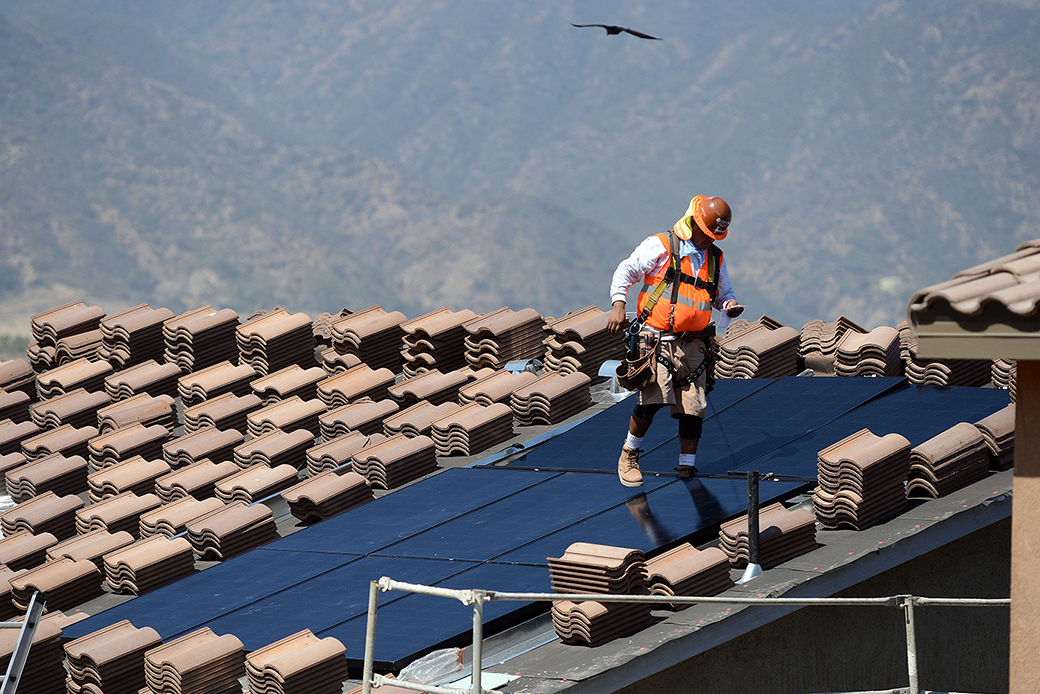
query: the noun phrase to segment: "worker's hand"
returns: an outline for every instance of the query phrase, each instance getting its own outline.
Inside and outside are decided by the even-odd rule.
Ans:
[[[607,324],[608,332],[612,335],[619,335],[627,324],[626,309],[625,311],[626,303],[623,301],[614,301],[613,308]]]
[[[745,307],[736,301],[731,299],[725,305],[723,310],[729,318],[736,318],[743,312]]]

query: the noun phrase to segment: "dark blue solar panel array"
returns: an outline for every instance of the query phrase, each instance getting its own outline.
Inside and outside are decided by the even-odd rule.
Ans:
[[[632,401],[608,409],[529,453],[513,467],[452,469],[69,627],[66,637],[83,636],[122,619],[155,628],[166,641],[207,625],[219,634],[233,633],[252,651],[302,629],[341,639],[355,664],[363,655],[369,581],[385,575],[406,582],[524,592],[549,592],[548,556],[558,557],[576,540],[650,551],[674,541],[713,532],[719,522],[747,511],[745,479],[681,479],[649,475],[643,488],[623,488],[614,474],[586,474],[614,470]],[[1007,393],[997,390],[907,387],[900,379],[829,379],[721,381],[713,395],[697,462],[703,473],[741,468],[814,478],[817,451],[866,426],[879,435],[897,430],[916,444],[961,421],[975,421],[1007,404]],[[421,653],[450,642],[467,641],[473,612],[456,601],[394,592],[380,596],[376,659],[384,668],[395,669]],[[671,471],[677,455],[674,424],[663,415],[645,442],[658,448],[645,456],[657,469]],[[528,613],[533,606],[492,602],[485,607],[485,621],[506,623]],[[805,484],[772,482],[761,485],[762,504],[786,497]]]

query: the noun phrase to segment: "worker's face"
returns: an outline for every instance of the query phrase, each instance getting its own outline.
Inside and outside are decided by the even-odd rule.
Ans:
[[[702,231],[698,225],[694,222],[692,225],[692,233],[691,240],[699,250],[705,250],[711,246],[714,240]]]

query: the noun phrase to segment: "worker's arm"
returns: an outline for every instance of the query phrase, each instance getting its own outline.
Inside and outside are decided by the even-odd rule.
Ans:
[[[667,249],[656,236],[650,236],[638,245],[629,257],[623,260],[617,267],[612,278],[610,290],[612,309],[607,328],[611,335],[618,335],[626,325],[626,305],[628,291],[633,284],[642,280],[645,275],[652,275],[659,271],[668,261]]]

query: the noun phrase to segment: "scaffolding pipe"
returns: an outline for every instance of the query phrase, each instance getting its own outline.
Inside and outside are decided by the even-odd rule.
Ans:
[[[364,661],[362,687],[363,694],[370,694],[374,665],[374,645],[379,588],[379,582],[371,580],[370,585],[366,632],[365,656]]]
[[[481,687],[483,630],[483,595],[477,590],[473,607],[473,647],[471,661],[471,693],[479,694],[483,691]]]
[[[907,659],[909,683],[909,694],[919,694],[918,677],[914,615],[914,599],[912,595],[899,596],[903,608],[905,619],[906,639]]]

